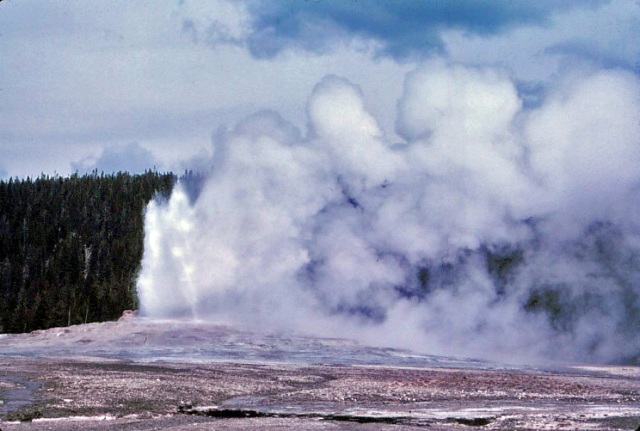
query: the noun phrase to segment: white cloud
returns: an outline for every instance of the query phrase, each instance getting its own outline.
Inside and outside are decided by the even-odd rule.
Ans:
[[[637,77],[627,72],[615,71],[600,71],[590,73],[586,76],[573,76],[565,81],[563,87],[550,95],[549,100],[544,106],[531,113],[526,131],[530,148],[529,159],[534,173],[543,186],[544,195],[532,202],[539,212],[547,209],[551,211],[564,211],[581,220],[609,217],[617,213],[616,218],[623,219],[629,216],[618,205],[624,205],[628,194],[637,180],[640,169],[640,110],[638,104],[640,97],[640,86]]]
[[[606,67],[623,67],[633,69],[638,73],[640,65],[640,46],[637,41],[640,30],[640,6],[636,1],[614,0],[598,6],[574,9],[556,14],[548,25],[542,26],[525,25],[514,28],[508,32],[486,37],[470,34],[456,30],[446,32],[444,38],[447,51],[452,60],[468,64],[504,67],[512,71],[517,79],[525,81],[547,81],[554,75],[560,73],[565,66],[574,67],[578,61]]]
[[[211,133],[221,125],[235,122],[239,118],[263,109],[277,107],[284,117],[303,126],[305,100],[310,90],[320,78],[331,71],[360,81],[365,88],[374,89],[380,79],[388,83],[383,90],[371,91],[368,103],[380,114],[393,108],[401,83],[396,77],[405,68],[387,60],[375,62],[364,52],[354,54],[345,48],[325,57],[306,54],[285,56],[277,61],[257,61],[244,48],[231,44],[211,45],[195,43],[182,29],[185,11],[172,2],[106,2],[89,5],[85,2],[49,2],[42,12],[36,3],[28,1],[2,4],[0,24],[7,36],[0,39],[5,64],[0,74],[3,102],[0,108],[1,145],[12,158],[5,161],[11,175],[24,175],[57,170],[60,174],[69,171],[72,163],[97,153],[101,148],[135,141],[146,147],[167,166],[175,165],[178,158],[188,158],[209,148]],[[209,19],[223,20],[237,8],[231,5],[219,16],[202,15],[203,25]],[[28,24],[36,16],[40,27],[33,28]],[[53,26],[52,35],[45,30]],[[194,14],[201,6],[191,8]]]
[[[443,354],[476,355],[513,360],[552,359],[609,360],[632,353],[638,337],[634,331],[618,334],[614,328],[637,325],[637,308],[620,307],[624,297],[637,290],[633,242],[621,239],[637,235],[639,206],[629,205],[627,196],[636,196],[640,179],[637,100],[639,80],[629,72],[601,71],[568,75],[554,83],[554,89],[535,110],[523,110],[514,82],[502,70],[454,65],[435,60],[408,74],[399,106],[399,121],[409,142],[399,146],[384,139],[374,116],[365,107],[363,91],[347,80],[330,74],[316,85],[308,101],[309,133],[306,137],[272,112],[251,117],[216,138],[211,173],[197,201],[180,212],[174,209],[188,201],[181,191],[165,206],[154,205],[150,208],[147,247],[139,288],[143,312],[150,316],[187,316],[335,336],[350,336],[370,342],[398,345]],[[507,282],[489,268],[491,253],[516,253],[521,261]],[[572,311],[559,317],[536,309],[536,295],[554,301]],[[167,302],[177,288],[187,300]],[[419,281],[420,270],[427,270],[425,285]]]
[[[530,19],[511,21],[499,31],[462,32],[437,26],[426,42],[441,41],[444,59],[428,61],[420,67],[384,56],[383,42],[370,40],[367,21],[356,34],[329,35],[319,53],[306,40],[268,60],[256,60],[247,49],[249,19],[243,3],[228,1],[70,1],[6,0],[0,4],[0,143],[4,175],[64,174],[76,168],[137,169],[152,161],[164,169],[185,168],[188,161],[214,162],[213,176],[193,208],[177,194],[168,207],[152,206],[149,212],[149,246],[160,254],[145,257],[154,286],[150,310],[179,284],[190,286],[176,306],[206,314],[215,308],[233,319],[239,297],[247,300],[238,315],[283,326],[291,319],[305,329],[340,327],[340,332],[391,341],[402,327],[412,344],[443,352],[449,348],[491,354],[515,345],[542,354],[561,345],[605,359],[611,340],[627,339],[618,352],[637,341],[636,335],[617,335],[595,326],[605,315],[625,317],[615,305],[623,288],[599,272],[595,279],[589,269],[603,269],[593,245],[577,235],[596,237],[602,218],[625,234],[620,249],[631,254],[631,244],[638,242],[638,83],[640,8],[630,1],[592,2],[549,15],[537,2],[529,12],[542,14],[544,26],[515,25]],[[570,323],[585,330],[577,338],[547,343],[553,325],[543,315],[520,313],[528,293],[542,285],[557,286],[565,273],[570,284],[586,288],[569,290],[573,298],[592,290],[598,299],[592,326],[587,319]],[[482,248],[524,245],[528,263],[507,301],[496,297],[477,259]],[[437,281],[456,288],[437,292],[430,301],[403,297],[393,289],[401,285],[416,289],[415,267],[429,264]],[[452,332],[425,333],[423,329],[450,316]],[[638,286],[614,261],[614,278]],[[522,101],[526,87],[536,103]],[[588,351],[598,335],[602,347]],[[163,267],[174,272],[159,281]],[[549,248],[535,244],[554,238]],[[459,17],[471,25],[474,17]],[[414,323],[407,329],[403,316]]]
[[[376,46],[358,35],[351,44],[338,44],[323,54],[287,50],[271,60],[255,60],[244,45],[250,20],[243,2],[220,0],[213,2],[184,1],[96,2],[22,0],[3,2],[0,23],[2,30],[0,68],[0,143],[6,155],[5,166],[10,175],[34,175],[55,170],[62,174],[72,169],[71,163],[90,157],[106,147],[136,141],[147,148],[168,167],[182,164],[175,159],[187,159],[209,149],[211,132],[261,109],[276,109],[286,118],[301,128],[305,121],[305,100],[314,85],[329,73],[357,82],[365,95],[364,106],[376,117],[381,131],[393,141],[399,139],[394,133],[395,105],[402,92],[403,75],[414,65],[398,63],[387,57],[371,58]],[[444,31],[445,47],[451,59],[464,63],[505,66],[519,80],[545,80],[558,71],[563,59],[580,53],[570,47],[579,45],[591,60],[633,67],[640,59],[638,44],[633,43],[639,24],[638,9],[633,2],[614,2],[598,8],[570,8],[556,14],[546,27],[514,27],[507,33],[484,37]]]
[[[142,173],[148,170],[162,169],[155,160],[151,152],[136,142],[134,142],[124,145],[119,145],[106,147],[98,158],[88,158],[76,163],[72,163],[72,168],[81,173],[89,173],[95,170],[108,174],[120,171],[134,173]]]

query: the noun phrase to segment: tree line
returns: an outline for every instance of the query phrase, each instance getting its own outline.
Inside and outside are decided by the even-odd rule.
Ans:
[[[124,310],[137,308],[135,285],[143,254],[144,238],[144,209],[148,202],[156,196],[168,198],[178,178],[170,173],[159,173],[151,171],[138,175],[120,172],[106,175],[95,172],[91,174],[32,178],[0,180],[0,332],[22,332],[81,323],[110,320],[118,318]]]

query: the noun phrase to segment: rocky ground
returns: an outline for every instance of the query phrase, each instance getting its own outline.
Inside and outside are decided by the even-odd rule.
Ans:
[[[635,430],[640,427],[640,368],[629,366],[539,368],[517,367],[416,355],[401,351],[358,346],[350,342],[244,333],[220,326],[192,327],[123,322],[53,330],[0,338],[0,430],[24,430],[340,430],[475,430]],[[232,357],[233,345],[246,358]],[[180,327],[188,341],[176,338]]]

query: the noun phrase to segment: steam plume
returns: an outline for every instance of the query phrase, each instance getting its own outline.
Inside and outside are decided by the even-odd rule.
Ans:
[[[525,109],[513,82],[502,70],[452,65],[436,59],[408,74],[398,106],[397,131],[405,142],[391,143],[367,109],[359,87],[341,78],[329,75],[316,85],[308,101],[308,131],[304,135],[274,112],[260,112],[215,137],[211,172],[195,200],[180,186],[168,202],[153,202],[147,210],[145,255],[138,285],[142,313],[147,316],[209,319],[323,335],[337,335],[428,352],[517,360],[577,359],[605,362],[637,354],[640,349],[639,209],[640,161],[640,83],[632,74],[614,70],[573,73],[557,80],[537,108]]]

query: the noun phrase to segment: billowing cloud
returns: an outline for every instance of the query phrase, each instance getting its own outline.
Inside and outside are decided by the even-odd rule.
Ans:
[[[6,0],[0,3],[0,160],[7,176],[65,173],[75,170],[141,170],[156,165],[179,172],[186,168],[208,172],[198,195],[178,192],[166,205],[153,204],[147,213],[148,239],[141,288],[144,309],[151,315],[192,314],[357,337],[387,344],[403,344],[434,352],[502,356],[515,349],[542,357],[590,357],[601,361],[629,353],[638,343],[638,187],[638,94],[640,7],[633,1],[394,1],[334,0],[302,1],[168,0],[125,2],[69,0]]]
[[[527,109],[518,96],[515,83],[503,69],[466,66],[433,59],[408,74],[398,106],[398,126],[406,141],[397,144],[386,140],[375,117],[366,109],[363,92],[356,84],[335,75],[326,76],[314,88],[308,100],[309,127],[305,135],[271,111],[250,117],[214,139],[213,169],[195,202],[180,187],[167,203],[152,203],[147,214],[146,252],[138,285],[142,311],[146,316],[196,318],[331,336],[349,336],[369,342],[407,347],[429,352],[529,361],[557,359],[609,361],[637,354],[640,314],[637,247],[640,238],[638,186],[640,182],[640,80],[626,70],[577,70],[556,79],[539,106]]]
[[[358,1],[247,1],[159,0],[155,2],[110,2],[6,0],[0,4],[0,101],[0,145],[7,174],[20,176],[71,172],[71,162],[94,157],[106,148],[128,142],[139,142],[167,167],[184,166],[184,162],[209,151],[211,132],[260,110],[275,109],[299,128],[306,122],[304,101],[311,88],[329,73],[345,77],[363,89],[363,104],[375,117],[382,131],[393,139],[394,106],[401,93],[404,73],[416,66],[413,60],[439,52],[452,61],[482,67],[500,65],[516,78],[518,92],[529,91],[528,106],[539,103],[545,82],[567,65],[582,62],[597,68],[623,67],[636,72],[640,59],[640,7],[627,0],[569,2],[464,1],[460,2]]]

